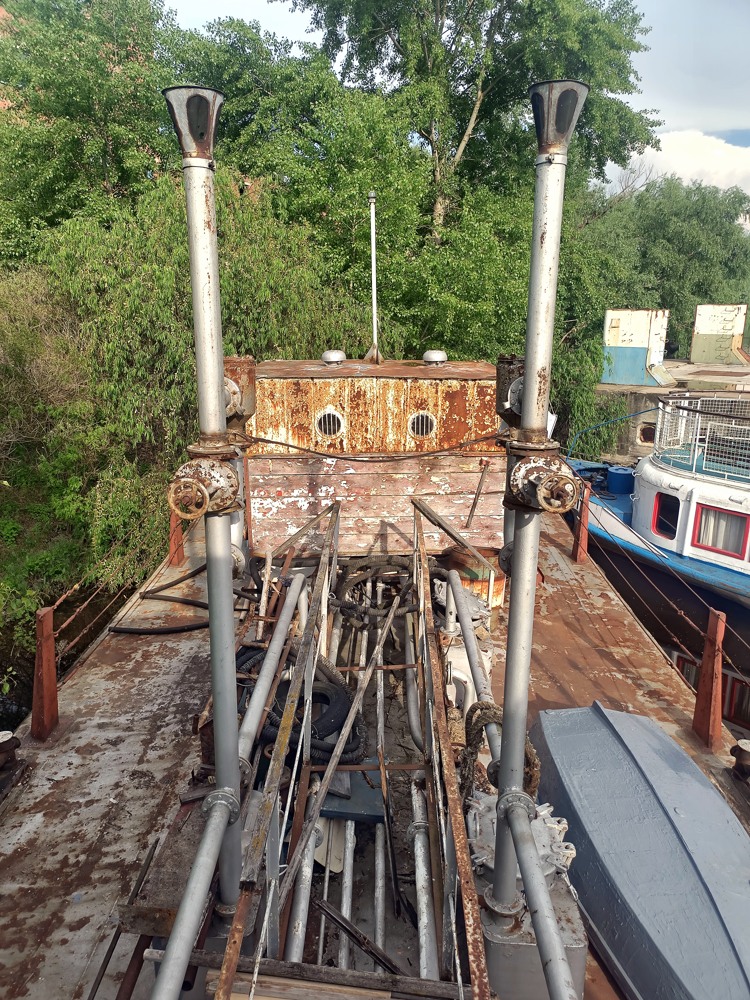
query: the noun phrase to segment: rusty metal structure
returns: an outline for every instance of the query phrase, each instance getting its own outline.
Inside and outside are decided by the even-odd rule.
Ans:
[[[179,551],[126,609],[108,637],[123,643],[102,653],[112,677],[126,661],[143,665],[146,699],[166,684],[176,705],[147,735],[155,747],[162,727],[190,777],[177,814],[160,825],[132,891],[119,905],[117,930],[86,996],[175,998],[194,983],[209,996],[375,996],[582,1000],[587,941],[566,871],[575,850],[565,839],[566,822],[534,797],[526,745],[528,699],[540,677],[553,693],[536,692],[541,706],[558,703],[562,681],[549,662],[530,679],[534,606],[541,603],[545,639],[564,654],[571,637],[558,634],[563,613],[546,614],[552,592],[536,593],[538,562],[550,579],[561,564],[555,535],[552,556],[539,552],[539,529],[577,502],[578,488],[549,434],[549,380],[565,152],[587,89],[573,81],[554,81],[531,89],[540,154],[525,364],[449,361],[441,351],[427,351],[421,361],[388,361],[379,355],[373,254],[373,348],[363,361],[330,349],[320,360],[272,361],[222,357],[211,146],[222,95],[203,88],[172,88],[165,93],[181,146],[188,208],[201,433],[170,485],[168,499],[175,521],[191,523]],[[116,979],[107,972],[121,933],[137,935]],[[202,691],[193,719],[193,754],[176,727]],[[507,649],[492,648],[502,620],[507,618]],[[505,567],[510,570],[510,607],[504,612]],[[601,682],[568,670],[574,684]],[[593,599],[585,611],[604,628]],[[34,817],[20,816],[19,840]],[[144,962],[157,974],[145,987]],[[645,696],[632,681],[631,702]],[[504,711],[497,705],[504,671]],[[115,786],[102,785],[114,804]],[[156,805],[146,820],[156,828]]]

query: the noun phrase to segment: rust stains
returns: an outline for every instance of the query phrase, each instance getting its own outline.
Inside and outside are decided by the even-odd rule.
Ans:
[[[494,368],[479,363],[473,370],[474,378],[449,377],[443,370],[434,378],[435,371],[446,366],[427,366],[409,362],[387,363],[377,366],[349,362],[349,376],[338,369],[347,367],[298,362],[259,364],[255,373],[262,388],[257,398],[256,409],[244,427],[247,435],[262,439],[253,450],[257,454],[294,454],[305,449],[337,455],[416,454],[451,449],[481,453],[498,451],[495,439],[498,429],[495,401]],[[312,369],[323,369],[320,375],[312,374]],[[453,365],[454,372],[468,366]]]

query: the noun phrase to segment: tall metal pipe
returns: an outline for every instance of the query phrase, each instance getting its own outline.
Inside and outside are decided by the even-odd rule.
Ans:
[[[377,288],[376,240],[376,217],[375,213],[376,199],[376,191],[370,191],[368,197],[370,209],[371,253],[371,284],[372,306],[372,346],[366,357],[378,363],[380,359],[378,344]]]
[[[568,147],[589,87],[574,81],[551,81],[532,86],[530,93],[538,142],[531,265],[527,319],[523,403],[518,447],[544,448],[546,441],[563,197]],[[508,629],[502,736],[498,783],[499,794],[522,787],[528,705],[528,695],[541,511],[531,508],[516,510]],[[499,905],[512,905],[516,896],[516,860],[509,823],[498,817],[493,895]]]
[[[539,857],[528,813],[522,805],[511,805],[507,810],[507,821],[511,830],[538,949],[548,989],[550,1000],[578,1000],[578,993],[573,981],[545,877],[539,863]]]
[[[152,1000],[177,1000],[182,990],[185,974],[196,939],[202,923],[206,899],[211,884],[227,826],[233,814],[229,799],[217,798],[209,809],[206,823],[196,856],[172,929],[151,996]]]
[[[267,649],[249,704],[242,721],[239,732],[238,759],[248,762],[257,734],[268,696],[288,634],[290,625],[302,593],[306,586],[305,574],[298,573],[293,576],[284,604]]]
[[[471,671],[472,679],[478,699],[484,701],[494,701],[490,683],[479,651],[470,610],[466,598],[466,594],[459,574],[455,569],[448,572],[448,591],[452,596],[461,630],[464,646]],[[488,723],[485,728],[488,743],[493,762],[500,757],[501,747],[501,733],[496,723]]]
[[[186,198],[194,324],[200,440],[192,454],[232,461],[237,451],[228,445],[226,434],[226,414],[214,186],[213,144],[223,95],[214,89],[178,87],[163,91],[180,145]],[[240,799],[236,681],[235,677],[233,567],[231,537],[231,510],[206,514],[205,526],[215,757],[217,786],[231,788]],[[219,859],[220,882],[219,895],[224,906],[232,907],[238,900],[241,869],[240,825],[232,822],[227,829]]]
[[[440,978],[440,970],[433,901],[429,845],[428,820],[425,798],[417,783],[413,781],[411,789],[414,820],[410,832],[413,839],[413,846],[415,865],[415,890],[417,906],[420,978],[436,980]]]

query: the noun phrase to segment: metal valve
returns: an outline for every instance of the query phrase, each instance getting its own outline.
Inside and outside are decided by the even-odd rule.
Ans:
[[[577,503],[580,491],[579,482],[572,474],[564,473],[551,473],[541,480],[536,487],[537,500],[540,508],[545,511],[564,514],[571,510]]]
[[[528,455],[520,459],[512,466],[508,481],[509,499],[511,504],[561,514],[567,513],[577,504],[580,493],[580,482],[567,464],[560,457],[548,454]]]
[[[196,458],[182,465],[177,471],[168,489],[168,504],[182,519],[195,520],[208,513],[228,513],[237,509],[237,500],[239,493],[239,479],[233,467],[228,463],[214,459]]]

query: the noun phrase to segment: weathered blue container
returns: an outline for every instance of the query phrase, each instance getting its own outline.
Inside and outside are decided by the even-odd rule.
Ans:
[[[607,488],[608,492],[615,495],[630,494],[634,493],[634,474],[633,469],[627,467],[615,466],[610,466],[607,471]]]

